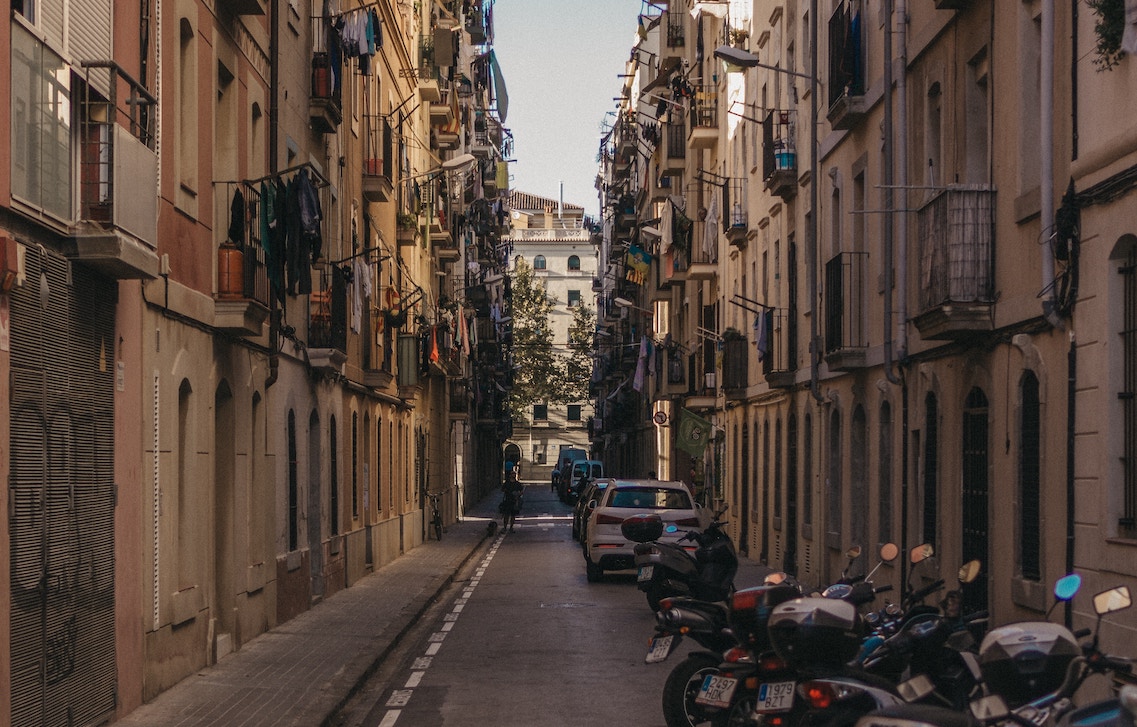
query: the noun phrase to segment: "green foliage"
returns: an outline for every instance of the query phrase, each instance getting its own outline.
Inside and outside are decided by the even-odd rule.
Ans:
[[[1121,49],[1121,44],[1124,30],[1125,16],[1124,0],[1087,0],[1087,4],[1096,15],[1094,30],[1097,37],[1095,64],[1099,70],[1110,70],[1117,65],[1125,54]]]
[[[548,402],[559,403],[566,401],[568,394],[560,360],[553,347],[553,335],[549,317],[556,304],[548,295],[544,284],[533,276],[531,267],[523,259],[519,259],[511,276],[512,304],[513,357],[516,367],[513,386],[506,402],[515,422],[529,420],[532,404]]]
[[[592,308],[581,304],[573,309],[573,321],[569,330],[569,354],[564,363],[564,377],[569,394],[568,402],[580,402],[588,400],[593,361],[593,340],[595,325],[595,314]]]

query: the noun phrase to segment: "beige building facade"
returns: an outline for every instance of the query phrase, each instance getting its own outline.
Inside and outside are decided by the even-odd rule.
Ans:
[[[1131,124],[1116,98],[1133,71],[1126,56],[1109,72],[1094,68],[1095,20],[1051,3],[806,1],[697,3],[675,0],[643,22],[647,32],[631,55],[620,122],[606,141],[601,171],[606,229],[600,260],[614,282],[601,293],[600,312],[628,343],[648,334],[657,352],[656,377],[633,397],[623,393],[637,360],[603,353],[604,396],[624,397],[636,416],[599,434],[615,447],[627,442],[666,469],[686,456],[675,446],[685,409],[714,424],[696,468],[728,513],[741,550],[812,585],[828,583],[840,572],[848,546],[934,544],[936,565],[912,577],[951,579],[962,561],[980,559],[984,576],[964,592],[968,608],[989,608],[996,623],[1040,617],[1051,603],[1050,585],[1067,571],[1082,573],[1089,593],[1132,580],[1133,422],[1131,408],[1132,299],[1132,237],[1119,210],[1131,192]],[[629,283],[625,250],[632,244],[647,251],[653,263],[647,284]],[[885,566],[881,580],[901,583],[909,569],[901,563]],[[636,137],[650,138],[648,150],[636,149]]]

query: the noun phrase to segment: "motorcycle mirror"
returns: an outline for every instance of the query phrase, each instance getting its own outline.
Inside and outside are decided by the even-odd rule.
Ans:
[[[1094,596],[1093,601],[1095,611],[1099,616],[1127,609],[1132,605],[1130,592],[1127,586],[1120,586],[1099,593]]]
[[[958,575],[958,579],[960,583],[972,583],[978,576],[981,569],[981,565],[979,560],[973,560],[964,564],[959,570]]]
[[[1060,601],[1068,601],[1072,599],[1081,587],[1081,577],[1076,574],[1071,574],[1059,579],[1055,584],[1054,591],[1055,597]]]
[[[909,556],[911,564],[917,564],[931,558],[934,554],[934,547],[930,544],[926,543],[914,547],[910,552]]]
[[[890,562],[896,559],[899,554],[899,547],[893,542],[882,544],[879,555],[881,560],[885,562]]]
[[[981,722],[992,722],[1004,719],[1008,716],[1009,712],[1008,708],[1003,698],[997,695],[988,695],[980,698],[970,703],[970,710],[975,719]]]
[[[861,546],[857,545],[849,548],[845,553],[846,557],[851,561],[857,559],[861,554],[862,550]]]

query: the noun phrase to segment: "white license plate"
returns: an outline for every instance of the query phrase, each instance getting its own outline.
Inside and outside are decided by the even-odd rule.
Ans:
[[[669,656],[674,639],[674,635],[668,634],[669,635],[657,636],[652,638],[649,646],[649,650],[645,658],[645,663],[658,663],[666,660]]]
[[[723,708],[730,707],[731,699],[739,681],[734,678],[708,674],[704,679],[699,692],[695,700],[698,704]]]
[[[646,565],[640,567],[637,578],[638,582],[642,582],[651,580],[653,576],[654,566],[652,565]]]
[[[773,683],[764,683],[759,686],[758,699],[754,711],[761,713],[782,712],[790,710],[793,704],[793,700],[796,683],[792,681]]]

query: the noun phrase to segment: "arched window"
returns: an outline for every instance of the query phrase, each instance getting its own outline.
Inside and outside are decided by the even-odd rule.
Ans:
[[[578,271],[581,269],[580,262],[580,258],[576,255],[571,255],[568,259],[567,266],[569,271]]]
[[[879,514],[878,538],[879,542],[890,542],[892,538],[892,474],[894,465],[893,460],[892,418],[890,402],[884,401],[880,406],[879,441],[878,447],[879,455],[879,478],[878,482]]]
[[[533,267],[536,270],[546,270],[546,261],[545,256],[539,255],[534,258]]]
[[[936,395],[929,392],[925,399],[925,425],[923,491],[923,514],[922,531],[923,541],[934,545],[936,540],[937,506],[938,440],[938,409]]]

